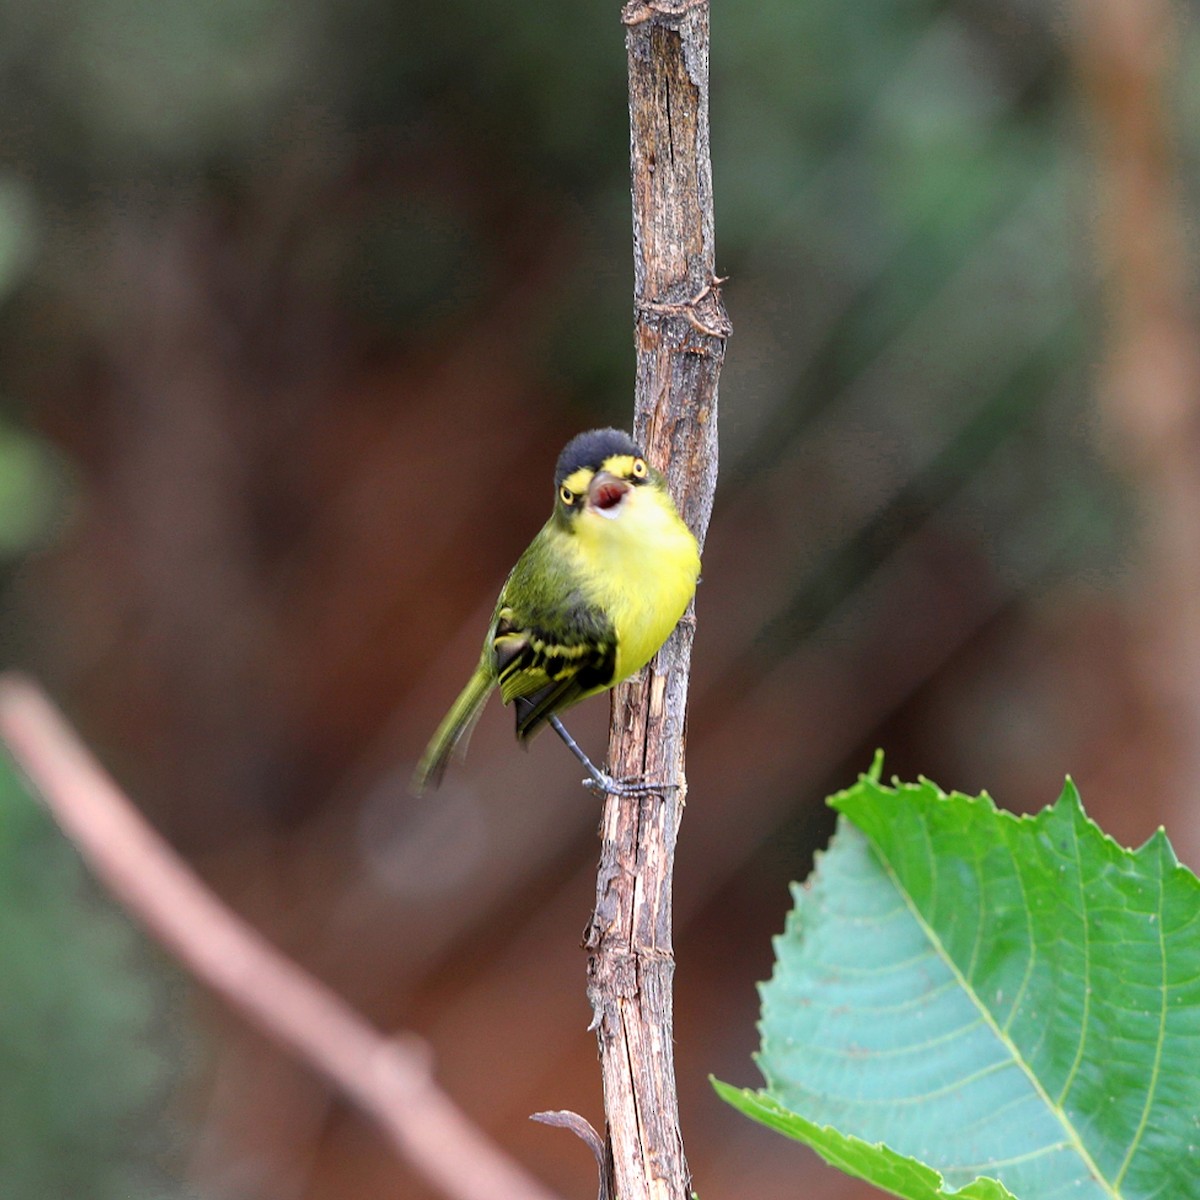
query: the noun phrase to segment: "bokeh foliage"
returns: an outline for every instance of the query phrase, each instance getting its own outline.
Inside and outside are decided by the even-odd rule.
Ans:
[[[0,599],[3,656],[36,666],[105,733],[96,747],[167,831],[209,848],[322,811],[334,780],[372,778],[371,739],[401,708],[414,724],[395,740],[418,747],[431,708],[433,656],[511,561],[512,500],[564,429],[625,418],[632,375],[625,65],[617,3],[519,7],[499,0],[298,0],[9,0],[0,7]],[[1096,459],[1091,375],[1102,344],[1086,141],[1063,7],[1030,0],[720,0],[712,14],[712,118],[718,254],[735,331],[722,381],[722,474],[701,602],[691,756],[731,818],[693,804],[688,871],[720,890],[757,854],[756,888],[775,907],[820,824],[796,797],[862,739],[1000,611],[1019,611],[1056,579],[1084,569],[1102,580],[1120,556],[1127,499]],[[152,1118],[169,1089],[180,986],[99,898],[44,817],[5,783],[0,890],[1,1194],[13,1200],[161,1195],[156,1154],[175,1135]],[[429,878],[470,881],[429,907],[393,905],[328,977],[357,996],[398,997],[380,1023],[407,1023],[408,962],[454,962],[475,892],[495,909],[553,889],[521,871],[589,857],[588,818],[525,816],[547,843],[509,864],[485,813],[447,826],[488,830],[486,858],[426,864]],[[988,783],[1006,762],[1030,762],[1062,729],[1006,673],[937,708],[929,754],[990,755]],[[312,880],[371,880],[369,868],[335,861],[323,826],[317,852],[249,851],[225,877],[263,878],[300,896],[293,949],[341,909]],[[784,745],[740,737],[737,756],[705,751],[732,714],[752,734],[813,676],[803,652],[832,642],[844,671],[813,691],[852,700]],[[1183,194],[1196,196],[1200,165],[1200,33],[1182,17],[1170,96]],[[437,398],[446,415],[411,459],[404,421],[429,377],[480,354],[487,369]],[[455,474],[465,441],[501,444],[517,463],[485,505]],[[914,579],[917,602],[870,601],[871,584],[889,573]],[[366,445],[404,462],[398,488],[368,471]],[[213,524],[188,491],[223,470]],[[359,640],[320,642],[327,613]],[[172,556],[220,568],[177,579]],[[757,976],[719,964],[732,995]],[[684,884],[691,913],[705,912],[699,883]],[[450,546],[442,555],[421,545],[426,527]],[[906,639],[928,612],[937,636]],[[370,540],[378,558],[337,558]],[[492,1106],[525,1102],[506,1082]],[[729,946],[754,945],[739,921]],[[443,1043],[471,1046],[469,1025]]]
[[[196,1065],[196,1047],[187,1031],[186,990],[176,971],[168,968],[90,880],[76,854],[21,784],[6,757],[0,761],[0,1075],[0,1194],[15,1200],[123,1200],[183,1196],[174,1186],[185,1123],[173,1115],[173,1095],[180,1078]]]

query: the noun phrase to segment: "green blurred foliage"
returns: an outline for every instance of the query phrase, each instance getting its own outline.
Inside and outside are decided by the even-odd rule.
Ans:
[[[0,421],[0,563],[25,553],[49,536],[62,503],[64,484],[58,463],[44,442],[21,428]]]
[[[195,1065],[197,1050],[186,1031],[185,987],[175,971],[166,968],[122,915],[100,896],[68,843],[24,790],[6,759],[0,761],[0,1078],[0,1194],[7,1200],[146,1200],[183,1195],[170,1187],[183,1126],[171,1115],[171,1099],[188,1064]]]
[[[228,154],[249,155],[269,136],[295,86],[298,58],[311,43],[310,23],[321,5],[300,3],[285,7],[267,0],[212,0],[190,3],[179,0],[70,0],[50,6],[31,0],[11,0],[0,9],[0,82],[9,112],[8,127],[22,161],[41,181],[75,184],[74,198],[81,199],[90,186],[156,175],[169,184],[172,172],[191,169],[216,149]]]
[[[36,239],[34,228],[36,202],[30,188],[12,175],[0,173],[0,303],[20,281],[33,259]]]
[[[48,539],[65,490],[62,470],[46,443],[15,423],[0,418],[0,566]],[[37,243],[36,203],[31,187],[0,170],[0,305],[21,282],[35,262]]]

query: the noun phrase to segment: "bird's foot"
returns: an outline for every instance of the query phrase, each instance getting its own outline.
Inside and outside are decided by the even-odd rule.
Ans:
[[[664,796],[668,791],[680,789],[681,785],[676,783],[646,781],[636,778],[617,780],[596,766],[574,740],[555,714],[550,714],[546,720],[589,774],[581,783],[598,796],[608,795],[629,796],[656,794]]]
[[[636,796],[656,794],[665,796],[666,792],[679,789],[681,785],[677,783],[649,781],[636,778],[616,779],[604,772],[597,770],[595,777],[589,775],[581,781],[583,786],[600,797],[609,794],[619,796]]]

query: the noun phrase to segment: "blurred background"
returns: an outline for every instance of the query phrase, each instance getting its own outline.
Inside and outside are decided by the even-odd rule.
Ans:
[[[517,750],[508,713],[493,705],[439,794],[416,802],[404,790],[414,760],[471,668],[502,577],[550,509],[554,456],[576,430],[631,419],[633,358],[625,64],[619,5],[331,0],[9,0],[0,7],[0,620],[4,661],[37,673],[151,819],[229,903],[378,1024],[426,1038],[444,1086],[485,1129],[565,1197],[594,1194],[592,1162],[571,1136],[528,1123],[533,1110],[569,1107],[600,1123],[599,1079],[579,941],[593,902],[598,806],[553,738]],[[755,1085],[757,995],[790,899],[832,826],[822,801],[886,750],[886,769],[1036,810],[1073,774],[1091,814],[1125,845],[1165,824],[1183,860],[1200,866],[1200,436],[1195,293],[1200,177],[1200,20],[1193,5],[1165,0],[720,0],[712,20],[712,121],[719,264],[735,331],[721,383],[721,475],[700,593],[689,740],[689,803],[678,856],[676,1034],[684,1132],[697,1187],[705,1197],[864,1199],[870,1193],[719,1103],[706,1076]],[[431,1194],[363,1120],[196,987],[118,913],[7,769],[0,779],[0,1194],[7,1200],[423,1200]],[[608,706],[594,700],[571,721],[576,737],[600,754]]]

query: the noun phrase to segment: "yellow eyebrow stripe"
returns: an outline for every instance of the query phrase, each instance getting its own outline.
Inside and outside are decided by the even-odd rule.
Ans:
[[[578,495],[587,491],[594,474],[592,468],[582,467],[575,471],[564,480],[562,485]]]
[[[604,461],[602,469],[619,478],[628,479],[632,477],[635,458],[631,455],[613,455]]]
[[[634,455],[613,455],[604,460],[601,469],[621,479],[630,479],[633,475]],[[587,491],[595,473],[590,467],[581,467],[565,478],[562,485],[578,495]]]

